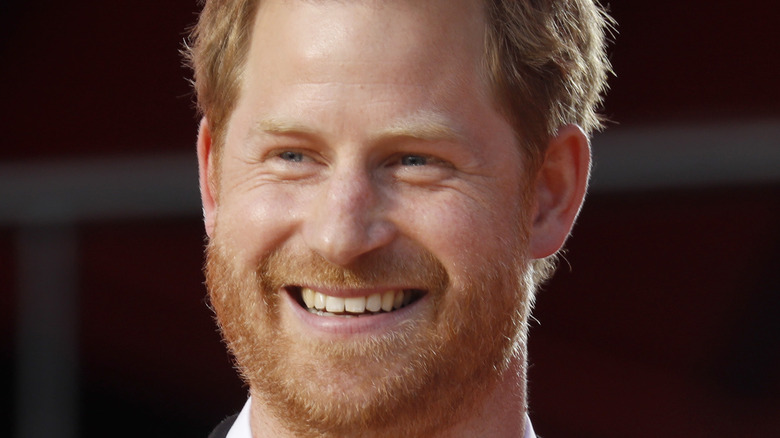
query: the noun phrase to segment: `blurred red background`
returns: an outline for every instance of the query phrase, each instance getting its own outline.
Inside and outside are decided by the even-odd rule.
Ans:
[[[775,255],[780,248],[780,175],[780,113],[778,3],[761,0],[742,8],[730,1],[614,2],[609,9],[619,23],[610,54],[616,72],[603,110],[613,123],[594,142],[594,184],[557,275],[538,295],[530,346],[530,407],[536,430],[544,437],[777,436],[780,426],[780,278]],[[240,409],[246,394],[221,343],[206,302],[201,271],[204,236],[198,207],[194,147],[197,124],[188,83],[178,52],[197,11],[196,1],[24,2],[16,0],[0,4],[0,95],[3,145],[0,156],[0,278],[0,386],[4,395],[0,435],[25,437],[26,411],[46,401],[24,401],[28,360],[24,324],[32,319],[22,298],[28,279],[71,280],[70,337],[63,335],[72,348],[70,407],[63,410],[73,418],[59,436],[205,436],[222,417]],[[110,212],[76,217],[65,194],[55,200],[54,219],[42,220],[25,189],[41,194],[64,184],[57,171],[70,175],[117,165],[139,181],[115,183],[135,195],[137,204],[155,193],[155,185],[185,188],[173,203],[160,194],[160,211]],[[61,230],[74,275],[59,277],[49,270],[46,259],[21,255],[31,233]],[[79,193],[94,191],[101,206],[124,200],[100,200],[101,182],[87,178]],[[181,163],[174,172],[153,164],[157,156]],[[57,334],[58,322],[41,315],[33,321]],[[638,175],[658,156],[658,172]],[[45,294],[28,305],[36,309],[48,299]],[[146,188],[136,193],[121,184],[137,184]],[[701,170],[703,177],[685,179]],[[740,167],[738,176],[726,171]]]

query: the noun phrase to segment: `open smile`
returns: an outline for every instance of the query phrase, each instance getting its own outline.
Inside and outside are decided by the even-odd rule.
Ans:
[[[389,313],[414,303],[426,294],[423,290],[415,289],[393,289],[380,292],[375,292],[361,296],[352,296],[346,297],[329,295],[312,289],[308,287],[296,286],[286,288],[300,305],[309,312],[320,316],[343,317],[348,317],[368,316]]]

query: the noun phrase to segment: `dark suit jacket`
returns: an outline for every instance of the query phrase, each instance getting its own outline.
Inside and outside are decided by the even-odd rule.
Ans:
[[[231,416],[224,419],[211,433],[207,438],[225,438],[230,429],[237,418],[238,414],[236,414]]]

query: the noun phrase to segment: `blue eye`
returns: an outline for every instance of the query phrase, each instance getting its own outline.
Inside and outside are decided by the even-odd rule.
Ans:
[[[417,155],[406,155],[401,158],[401,164],[405,166],[423,166],[427,164],[428,158],[423,156]]]
[[[286,151],[279,154],[279,158],[286,161],[295,162],[301,162],[304,160],[304,156],[302,153],[293,151]]]

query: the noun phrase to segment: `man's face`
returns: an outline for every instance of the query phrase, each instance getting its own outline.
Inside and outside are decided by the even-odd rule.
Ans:
[[[315,2],[267,0],[260,6],[242,79],[240,97],[228,125],[220,168],[215,171],[219,189],[209,250],[207,280],[219,321],[250,387],[257,406],[265,406],[288,427],[341,434],[370,427],[394,435],[401,429],[439,429],[486,393],[511,364],[517,364],[528,300],[523,278],[530,216],[523,161],[514,133],[493,105],[482,71],[484,19],[477,3],[446,0],[427,2]]]

